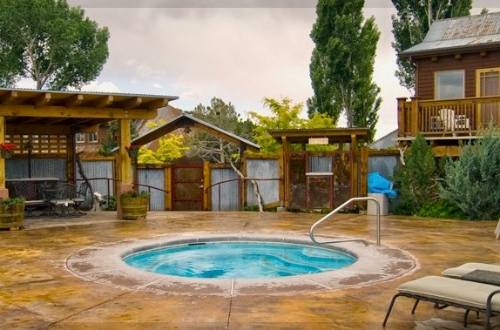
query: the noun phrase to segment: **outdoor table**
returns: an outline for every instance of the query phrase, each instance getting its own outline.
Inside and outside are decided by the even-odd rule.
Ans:
[[[11,197],[23,197],[27,200],[40,200],[45,199],[43,195],[43,190],[54,189],[60,179],[55,177],[38,177],[36,178],[23,178],[7,179],[6,182],[7,187],[9,190]]]

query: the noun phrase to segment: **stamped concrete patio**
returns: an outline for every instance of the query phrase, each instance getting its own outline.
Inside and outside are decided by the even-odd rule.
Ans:
[[[500,263],[500,241],[495,241],[493,233],[496,223],[433,220],[390,216],[383,219],[382,243],[406,250],[418,259],[420,266],[416,271],[397,279],[361,288],[304,292],[295,294],[271,295],[258,294],[253,295],[211,296],[200,294],[155,294],[141,290],[131,291],[86,281],[75,276],[66,269],[66,258],[77,251],[92,245],[111,243],[129,239],[143,239],[159,235],[193,232],[215,233],[306,234],[311,224],[321,216],[317,214],[275,213],[201,213],[151,212],[146,221],[115,221],[113,213],[95,213],[82,218],[61,220],[57,219],[28,220],[26,231],[0,232],[0,317],[4,329],[30,328],[71,329],[87,328],[98,329],[146,329],[189,328],[238,329],[270,328],[291,329],[379,329],[390,298],[400,283],[421,276],[440,273],[443,269],[471,261]],[[401,298],[391,318],[387,329],[461,329],[463,313],[458,310],[434,310],[430,304],[420,304],[415,317],[410,314],[412,303]],[[340,215],[337,221],[333,221],[320,229],[321,234],[332,235],[355,236],[373,240],[375,231],[374,218],[355,215]],[[483,329],[482,316],[478,321],[471,315],[469,329]],[[500,327],[498,316],[493,323]]]

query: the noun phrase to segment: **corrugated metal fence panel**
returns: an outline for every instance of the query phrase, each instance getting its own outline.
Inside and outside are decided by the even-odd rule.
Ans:
[[[278,160],[249,159],[247,162],[247,177],[252,178],[279,178],[279,164]],[[273,203],[279,201],[279,180],[263,180],[261,181],[257,181],[260,192],[265,204]],[[247,205],[256,205],[256,200],[252,184],[247,181]]]
[[[85,174],[88,179],[97,178],[113,178],[113,161],[82,161],[82,166]],[[100,180],[89,180],[91,184],[93,191],[99,193],[103,196],[108,195],[108,191],[111,196],[115,195],[114,194],[114,182],[111,180],[107,180],[104,179]],[[78,170],[76,171],[77,179],[82,179]]]
[[[211,190],[211,209],[214,211],[222,211],[239,210],[239,203],[240,193],[238,180],[236,180],[213,186]],[[231,169],[219,169],[215,168],[211,170],[211,184],[213,185],[219,182],[235,179],[238,179],[238,175]]]
[[[309,165],[308,163],[309,168],[309,172],[332,172],[332,157],[318,156],[310,156],[309,158],[308,156]]]
[[[150,168],[146,169],[138,169],[138,183],[142,185],[147,185],[161,189],[165,191],[164,169],[157,169]],[[165,196],[163,192],[155,189],[151,189],[150,194],[150,210],[165,210],[165,206],[164,202]],[[140,191],[148,191],[147,187],[138,186]]]
[[[383,176],[390,179],[393,176],[395,168],[399,165],[399,156],[370,156],[368,159],[368,172],[379,172]]]
[[[61,180],[66,180],[66,159],[31,159],[31,175],[33,178],[40,177],[55,177]],[[8,159],[6,163],[6,173],[7,179],[21,178],[25,178],[29,176],[28,169],[28,159]]]

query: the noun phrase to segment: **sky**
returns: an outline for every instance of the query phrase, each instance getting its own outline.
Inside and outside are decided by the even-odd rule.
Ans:
[[[304,103],[313,93],[309,76],[309,62],[314,45],[308,36],[316,18],[314,0],[145,0],[141,1],[123,0],[68,0],[70,4],[84,7],[87,16],[102,26],[107,26],[110,32],[109,48],[110,56],[99,77],[83,89],[89,91],[140,93],[179,96],[178,100],[171,102],[172,106],[185,110],[191,110],[198,104],[208,104],[212,97],[218,97],[235,105],[238,112],[246,119],[250,111],[268,113],[261,103],[265,97],[281,98],[288,97],[295,101]],[[396,13],[389,0],[366,0],[364,11],[365,17],[374,16],[381,34],[377,49],[374,74],[374,81],[381,89],[382,104],[379,114],[376,137],[380,137],[397,128],[396,98],[410,95],[406,89],[400,86],[394,74],[396,67],[396,55],[391,45],[393,39],[390,16]],[[497,0],[475,0],[473,14],[479,13],[482,7],[497,11],[494,7]],[[22,79],[17,87],[33,88],[35,83]],[[339,126],[345,125],[345,120],[340,120]],[[306,118],[306,107],[302,114]]]

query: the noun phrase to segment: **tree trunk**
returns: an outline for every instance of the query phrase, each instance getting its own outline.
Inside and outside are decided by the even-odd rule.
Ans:
[[[254,193],[257,200],[258,208],[259,208],[259,212],[263,212],[264,210],[263,203],[263,199],[260,193],[260,191],[257,183],[256,180],[250,180],[251,184],[252,184]],[[246,179],[244,175],[238,169],[235,165],[233,161],[228,157],[230,160],[230,164],[233,169],[242,180]]]

